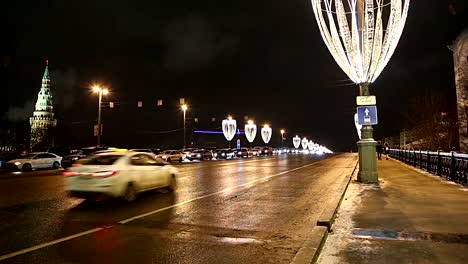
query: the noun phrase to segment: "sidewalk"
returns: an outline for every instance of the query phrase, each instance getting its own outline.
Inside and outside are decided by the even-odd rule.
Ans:
[[[337,217],[318,259],[318,263],[468,263],[468,189],[411,167],[393,159],[387,160],[378,160],[378,171],[380,184],[363,184],[357,183],[355,177],[351,182],[338,212]]]

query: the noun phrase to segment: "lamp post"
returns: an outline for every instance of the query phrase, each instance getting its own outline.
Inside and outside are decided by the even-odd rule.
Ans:
[[[284,136],[285,130],[283,129],[280,130],[281,136],[281,147],[284,148],[284,139],[283,134]]]
[[[369,98],[370,94],[369,89],[370,84],[374,82],[386,66],[394,52],[402,34],[408,13],[410,0],[394,0],[390,1],[378,0],[312,0],[313,11],[323,39],[333,57],[339,66],[353,82],[359,86],[359,95]],[[365,117],[361,123],[363,125],[361,138],[357,144],[359,149],[359,166],[358,181],[368,183],[378,182],[376,154],[376,142],[373,138],[373,124],[377,124],[375,101],[371,106],[375,111],[375,115],[372,121],[369,115],[369,109],[365,106]],[[388,13],[388,18],[381,18]]]
[[[98,93],[98,119],[97,138],[97,143],[98,147],[101,143],[102,125],[101,111],[102,99],[103,94],[104,95],[106,95],[110,92],[109,91],[107,88],[103,88],[98,85],[94,85],[92,88],[92,89],[94,93]]]
[[[183,148],[187,147],[186,146],[186,112],[188,108],[189,107],[185,104],[181,105],[181,107],[183,111]]]

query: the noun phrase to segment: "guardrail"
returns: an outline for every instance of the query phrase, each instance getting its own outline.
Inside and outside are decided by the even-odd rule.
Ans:
[[[453,152],[444,152],[436,151],[438,152],[414,150],[389,149],[389,156],[396,159],[418,168],[425,170],[430,173],[436,175],[447,178],[448,180],[465,185],[468,185],[468,154],[464,154]]]

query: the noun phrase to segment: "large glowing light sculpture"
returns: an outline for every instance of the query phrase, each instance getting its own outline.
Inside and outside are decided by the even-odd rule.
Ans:
[[[272,136],[272,131],[271,127],[268,126],[270,125],[264,125],[264,126],[261,130],[261,135],[263,140],[265,144],[269,144],[268,143],[270,140]]]
[[[306,137],[304,137],[301,142],[301,145],[304,150],[306,150],[308,146],[308,141]]]
[[[222,127],[223,133],[225,137],[229,142],[229,145],[235,135],[237,127],[236,122],[237,121],[230,116],[228,116],[228,118],[223,120],[222,123]]]
[[[245,128],[245,135],[248,141],[251,143],[255,140],[256,135],[257,131],[257,127],[252,120],[249,120],[247,124],[246,123],[244,130]]]
[[[300,147],[301,143],[301,139],[300,137],[296,135],[293,139],[293,144],[294,148],[298,149]]]
[[[328,49],[339,66],[353,82],[359,85],[361,96],[369,96],[369,85],[375,81],[389,61],[395,50],[402,34],[407,17],[410,0],[311,0],[314,13],[323,39]],[[373,138],[371,126],[365,125],[362,129],[362,139],[358,142],[359,152],[359,169],[358,180],[362,182],[378,182],[376,167],[375,142]],[[384,14],[389,14],[388,18],[383,18]],[[389,11],[383,10],[389,7]]]

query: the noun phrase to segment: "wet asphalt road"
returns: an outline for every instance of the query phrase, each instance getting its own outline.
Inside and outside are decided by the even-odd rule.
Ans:
[[[352,171],[357,159],[355,155],[343,154],[320,158],[298,155],[184,164],[179,165],[178,190],[174,193],[155,191],[141,195],[137,201],[129,204],[114,200],[93,202],[67,197],[64,191],[64,180],[58,171],[43,171],[26,174],[0,174],[0,255],[1,263],[289,263],[307,237],[311,228],[344,177]],[[20,253],[16,256],[6,258],[11,253]],[[53,245],[44,247],[51,240]],[[29,252],[18,252],[27,248]]]

